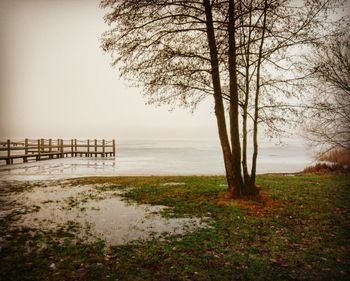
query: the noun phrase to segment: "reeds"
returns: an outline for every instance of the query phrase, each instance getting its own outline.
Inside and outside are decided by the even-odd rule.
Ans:
[[[341,165],[350,166],[350,151],[344,148],[339,147],[335,147],[321,154],[318,158],[319,161],[331,162],[332,163]]]
[[[318,163],[313,166],[311,166],[304,168],[303,172],[306,173],[317,173],[336,172],[348,172],[349,170],[349,168],[343,165],[337,164]]]
[[[304,170],[305,173],[312,173],[335,172],[349,172],[350,168],[350,151],[344,148],[340,147],[335,147],[325,152],[321,153],[317,158],[318,163],[313,166],[306,167]]]

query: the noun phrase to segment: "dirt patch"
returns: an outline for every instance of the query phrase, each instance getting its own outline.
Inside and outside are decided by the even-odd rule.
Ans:
[[[220,192],[216,201],[217,205],[225,205],[233,207],[238,207],[248,212],[248,214],[255,215],[262,215],[267,213],[271,211],[273,207],[277,206],[277,202],[273,200],[267,196],[261,194],[255,197],[238,199],[236,198],[232,198],[230,193],[228,192]]]

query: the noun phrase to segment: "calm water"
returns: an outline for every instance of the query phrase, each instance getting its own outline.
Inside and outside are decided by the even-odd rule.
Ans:
[[[28,180],[66,178],[70,177],[96,175],[193,175],[222,174],[224,173],[223,161],[219,144],[217,140],[203,139],[156,139],[138,140],[133,139],[129,140],[117,140],[117,155],[115,159],[109,158],[72,158],[58,159],[36,162],[15,164],[10,166],[0,165],[0,178],[4,180]],[[260,149],[258,163],[258,173],[284,172],[296,172],[301,171],[304,167],[313,163],[312,153],[302,142],[295,140],[289,140],[288,143],[281,146],[273,143],[265,142],[260,143]]]
[[[2,198],[3,202],[7,202],[10,206],[3,208],[3,205],[0,206],[0,217],[8,214],[15,210],[21,211],[35,207],[35,211],[24,213],[16,223],[17,226],[24,226],[38,228],[44,230],[56,230],[72,222],[78,227],[76,230],[78,236],[86,241],[93,241],[97,238],[104,240],[108,244],[113,245],[124,244],[134,240],[142,240],[154,237],[164,237],[170,234],[181,234],[193,231],[200,228],[209,226],[204,222],[210,218],[163,218],[160,213],[168,208],[164,206],[155,206],[133,203],[123,200],[118,189],[113,191],[108,191],[101,189],[99,185],[71,186],[67,182],[51,181],[42,181],[38,185],[28,191],[7,195],[7,198]]]

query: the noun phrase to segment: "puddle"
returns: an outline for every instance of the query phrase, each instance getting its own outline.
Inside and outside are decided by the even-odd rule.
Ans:
[[[163,186],[181,186],[186,184],[183,182],[170,182],[161,184]]]
[[[162,206],[152,206],[126,202],[121,196],[121,190],[113,191],[102,191],[90,185],[80,186],[57,185],[57,181],[55,185],[51,186],[47,184],[35,187],[29,191],[26,191],[9,197],[15,196],[15,200],[26,208],[30,208],[34,212],[23,214],[17,223],[18,226],[25,226],[49,230],[56,229],[65,225],[71,222],[78,223],[80,230],[78,234],[81,238],[89,240],[93,237],[102,239],[109,245],[118,245],[127,243],[134,240],[142,240],[172,234],[183,234],[208,225],[199,218],[164,218],[158,213],[168,207]]]

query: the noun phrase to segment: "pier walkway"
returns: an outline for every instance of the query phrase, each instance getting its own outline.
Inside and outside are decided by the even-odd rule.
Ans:
[[[100,140],[94,139],[82,140],[72,139],[68,140],[58,139],[26,139],[22,141],[12,141],[8,139],[7,141],[0,141],[0,161],[4,161],[8,164],[13,164],[15,159],[23,159],[23,162],[28,162],[28,159],[33,159],[37,161],[45,159],[61,158],[66,157],[115,157],[115,139],[109,141],[104,139]]]

